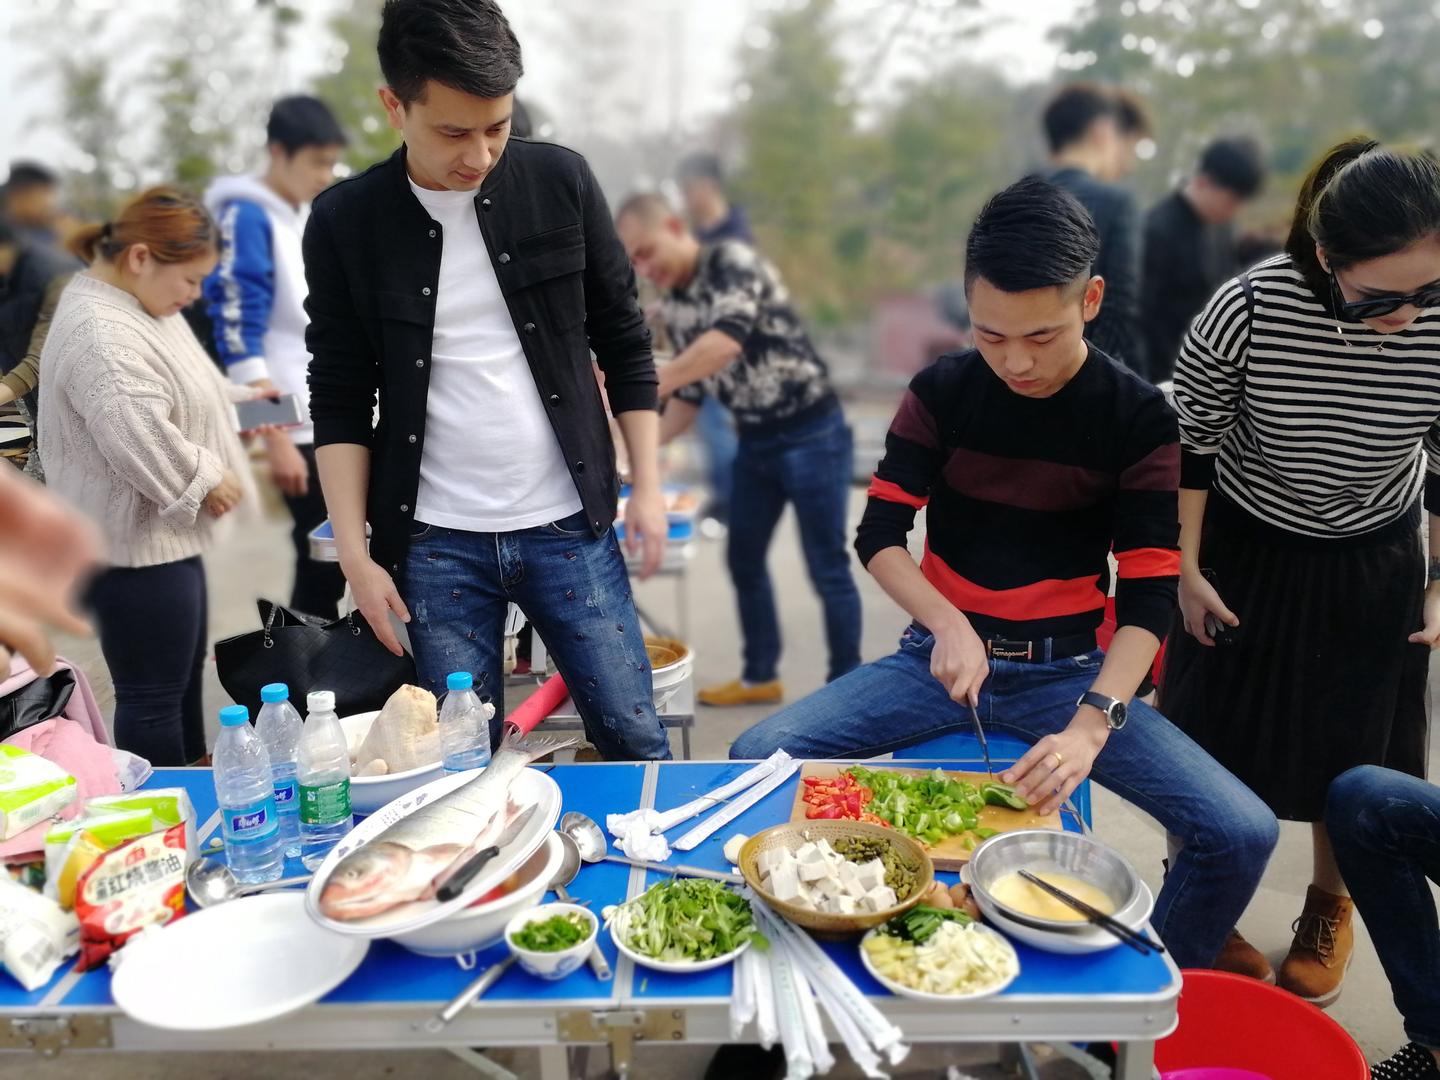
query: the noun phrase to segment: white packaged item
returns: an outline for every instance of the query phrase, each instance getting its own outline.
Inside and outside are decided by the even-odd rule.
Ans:
[[[0,744],[0,840],[6,840],[51,817],[74,801],[79,792],[75,779],[57,765],[44,758],[19,748]]]
[[[62,911],[58,903],[0,874],[0,965],[14,977],[26,991],[34,991],[48,983],[64,960],[79,950],[79,925],[75,914]]]

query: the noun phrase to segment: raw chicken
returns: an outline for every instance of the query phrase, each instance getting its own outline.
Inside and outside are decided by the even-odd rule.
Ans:
[[[376,776],[403,772],[440,761],[441,753],[436,697],[428,691],[414,685],[406,685],[397,690],[384,705],[355,754],[352,764],[352,776]]]

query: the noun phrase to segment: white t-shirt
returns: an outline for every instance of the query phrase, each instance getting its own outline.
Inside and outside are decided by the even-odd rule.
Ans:
[[[421,523],[475,532],[512,532],[561,519],[581,510],[581,502],[548,419],[501,290],[477,220],[473,192],[431,191],[411,183],[411,189],[433,219],[442,226],[442,249],[416,518]]]

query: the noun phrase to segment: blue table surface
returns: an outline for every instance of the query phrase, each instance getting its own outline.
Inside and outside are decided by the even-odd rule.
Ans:
[[[1005,994],[1012,996],[1090,997],[1097,995],[1157,995],[1173,984],[1171,970],[1161,957],[1144,957],[1124,947],[1085,957],[1057,956],[1016,943],[1023,971]],[[452,960],[420,957],[388,941],[376,941],[357,973],[323,1000],[322,1004],[425,1003],[447,1001],[488,965],[505,957],[505,947],[501,944],[479,955],[475,971],[464,971]],[[561,1001],[618,1002],[623,994],[636,999],[728,999],[731,992],[731,968],[684,976],[637,968],[631,986],[599,983],[587,967],[559,983],[529,977],[516,966],[487,994],[487,1000],[502,1002]],[[603,825],[606,815],[640,806],[646,767],[642,764],[555,765],[551,773],[562,790],[564,811],[579,810]],[[690,852],[674,852],[668,862],[728,870],[722,851],[724,840],[738,832],[750,835],[789,819],[798,779],[789,780]],[[0,1011],[43,1005],[69,1007],[112,1005],[106,969],[83,974],[56,1000],[50,1000],[71,971],[67,964],[49,985],[28,994],[12,979],[0,976]],[[725,762],[675,762],[659,766],[653,806],[660,811],[672,809],[738,776],[750,764]],[[624,900],[630,872],[626,866],[604,863],[584,866],[570,889],[573,898],[596,909]],[[190,792],[204,849],[217,807],[209,770],[158,770],[147,787],[183,786]],[[889,994],[864,971],[855,942],[823,942],[823,947],[862,991],[880,998]],[[704,818],[704,814],[666,834],[672,843]],[[602,947],[614,968],[618,956],[608,934],[602,934]],[[905,767],[957,767],[956,762],[905,762]],[[290,863],[285,873],[303,873],[298,863]],[[651,872],[649,884],[665,876]]]

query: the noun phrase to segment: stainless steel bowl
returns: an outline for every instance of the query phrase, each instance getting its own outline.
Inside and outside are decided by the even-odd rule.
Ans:
[[[1112,848],[1082,834],[1046,829],[1032,829],[1000,833],[981,844],[974,852],[969,862],[968,879],[982,911],[990,905],[1007,917],[1038,929],[1066,933],[1090,929],[1087,921],[1062,921],[1043,918],[1015,910],[997,900],[989,890],[995,883],[1009,874],[1023,869],[1064,874],[1093,886],[1105,894],[1117,913],[1129,906],[1139,894],[1140,880],[1131,863]]]

